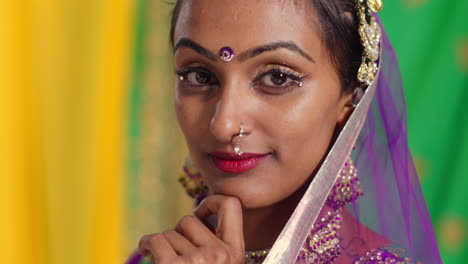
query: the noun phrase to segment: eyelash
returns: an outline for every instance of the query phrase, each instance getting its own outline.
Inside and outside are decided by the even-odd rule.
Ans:
[[[279,94],[287,92],[296,87],[302,87],[302,83],[305,76],[303,76],[297,73],[293,73],[288,70],[282,68],[281,66],[277,68],[273,68],[269,70],[263,72],[258,75],[253,81],[252,85],[258,85],[265,89],[265,92],[269,94]],[[269,75],[273,76],[275,74],[281,75],[286,79],[285,83],[288,84],[284,85],[271,86],[263,84],[263,85],[259,83],[263,78]],[[291,81],[286,81],[289,79]]]
[[[205,67],[201,66],[191,66],[180,70],[176,70],[176,75],[180,77],[183,77],[184,80],[182,81],[187,81],[187,76],[191,73],[205,73],[216,78],[216,80],[217,80],[216,76],[210,70]],[[193,85],[192,83],[192,86],[200,87],[201,86],[206,86],[204,85]]]
[[[290,71],[292,70],[285,69],[285,66],[279,65],[267,65],[271,69],[258,73],[251,83],[251,86],[259,86],[260,89],[267,94],[272,94],[272,95],[285,93],[288,92],[296,87],[302,87],[303,78],[307,77]],[[201,66],[190,66],[180,70],[176,70],[176,75],[181,77],[181,81],[189,85],[189,89],[193,89],[208,88],[214,85],[219,85],[219,81],[216,76],[210,70],[205,67]],[[215,82],[204,84],[191,84],[188,75],[192,73],[204,73],[210,76],[215,78]],[[263,78],[269,75],[273,75],[275,74],[282,75],[281,78],[285,78],[287,85],[276,85],[272,86],[263,84],[260,83]]]

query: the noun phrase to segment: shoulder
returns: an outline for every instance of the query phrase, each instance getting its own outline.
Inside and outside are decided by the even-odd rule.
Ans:
[[[348,210],[344,210],[343,212],[342,237],[341,245],[343,250],[342,258],[339,263],[370,264],[422,264],[411,259],[407,251],[396,245],[385,237],[379,234],[356,219]]]
[[[387,247],[376,248],[369,251],[358,259],[354,264],[371,264],[375,263],[390,264],[421,264],[420,262],[416,262],[410,259],[406,251],[402,249],[398,248],[394,246],[385,246]]]

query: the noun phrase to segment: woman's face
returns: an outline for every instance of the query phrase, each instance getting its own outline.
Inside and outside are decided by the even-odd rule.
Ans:
[[[203,175],[208,186],[213,193],[239,197],[245,208],[258,208],[272,205],[292,195],[310,178],[326,153],[337,125],[343,122],[349,109],[346,105],[347,96],[342,96],[339,78],[328,57],[327,52],[321,41],[318,20],[313,8],[293,1],[209,0],[185,1],[176,25],[174,37],[176,70],[181,78],[177,78],[175,103],[178,120],[187,142],[192,157]],[[239,142],[244,152],[256,154],[255,159],[248,154],[241,157],[242,161],[235,161],[234,147],[239,138],[241,123],[245,131]],[[229,63],[219,58],[219,50],[227,45],[234,51],[234,57]]]

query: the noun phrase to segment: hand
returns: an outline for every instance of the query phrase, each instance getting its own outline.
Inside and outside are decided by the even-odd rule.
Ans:
[[[175,229],[156,234],[143,236],[139,244],[139,253],[146,256],[151,254],[153,257],[153,263],[162,264],[241,264],[245,262],[245,247],[243,234],[242,211],[240,201],[235,197],[217,195],[213,195],[204,199],[200,205],[194,211],[194,216],[184,216],[178,223]],[[213,214],[217,215],[218,223],[218,227],[214,234],[202,221]]]

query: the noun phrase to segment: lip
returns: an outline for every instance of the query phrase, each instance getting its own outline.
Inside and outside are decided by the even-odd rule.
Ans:
[[[220,170],[227,173],[240,173],[245,172],[254,168],[260,164],[269,153],[264,154],[250,153],[245,153],[238,155],[234,153],[222,152],[212,152],[208,153],[212,160],[215,166]]]

